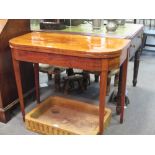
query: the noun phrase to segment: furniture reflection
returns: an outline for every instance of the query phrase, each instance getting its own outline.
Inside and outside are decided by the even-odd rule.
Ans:
[[[18,91],[18,93],[20,100],[21,109],[23,117],[23,120],[25,120],[25,115],[23,95],[22,86],[21,76],[19,68],[19,62],[21,61],[30,62],[34,63],[35,75],[36,94],[38,103],[40,103],[39,89],[38,70],[39,66],[38,63],[42,63],[59,66],[71,68],[76,68],[84,70],[100,72],[100,85],[99,106],[98,110],[99,120],[98,119],[99,127],[99,134],[102,134],[104,129],[104,121],[105,107],[106,91],[108,71],[115,69],[120,67],[121,72],[120,77],[122,82],[120,88],[121,102],[121,109],[120,122],[123,123],[124,110],[124,106],[125,96],[127,71],[128,57],[128,49],[130,45],[130,41],[125,39],[107,38],[88,36],[67,34],[38,32],[34,32],[32,33],[26,34],[10,40],[10,45],[12,48],[12,54],[15,74]],[[36,38],[37,42],[33,43],[32,38]],[[66,42],[62,42],[63,39]]]
[[[6,123],[11,117],[11,112],[14,107],[19,103],[17,91],[14,74],[10,47],[8,42],[11,38],[30,32],[30,20],[0,20],[0,122],[2,122]],[[20,65],[23,88],[24,97],[28,96],[29,95],[33,92],[34,88],[34,72],[32,64],[31,64],[27,62],[21,62]]]

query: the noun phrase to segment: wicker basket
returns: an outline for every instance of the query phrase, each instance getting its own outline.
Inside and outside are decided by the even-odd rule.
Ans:
[[[61,97],[56,96],[54,97],[50,97],[26,115],[26,117],[25,121],[27,129],[28,129],[35,132],[43,134],[64,135],[70,135],[74,134],[83,135],[89,134],[87,135],[93,135],[98,134],[99,128],[99,117],[98,115],[99,111],[98,106],[74,100],[68,99]],[[111,110],[106,108],[105,113],[104,122],[104,126],[107,127],[110,121],[111,117]]]

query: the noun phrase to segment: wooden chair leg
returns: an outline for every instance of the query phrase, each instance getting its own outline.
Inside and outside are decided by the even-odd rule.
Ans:
[[[106,94],[108,96],[110,92],[110,87],[111,81],[111,77],[108,77],[107,81],[107,85]]]
[[[115,73],[114,84],[115,87],[118,86],[119,80],[119,73],[117,73],[116,75]]]
[[[95,82],[98,82],[99,80],[99,75],[95,75],[97,74],[93,75],[95,76]]]
[[[90,85],[90,74],[86,72],[83,72],[83,86],[85,90],[87,90],[87,86]]]
[[[60,91],[60,79],[61,81],[60,74],[60,69],[58,68],[57,67],[54,71],[55,76],[54,76],[55,90],[56,91]]]
[[[67,69],[66,70],[67,76],[69,76],[74,75],[74,71],[73,68],[69,68]]]
[[[48,81],[52,80],[52,74],[48,74]]]
[[[82,80],[78,80],[79,89],[83,92],[84,90],[83,81]]]
[[[37,103],[40,103],[40,96],[39,83],[39,64],[38,63],[34,63],[34,73],[35,81],[35,85],[36,95]]]
[[[69,80],[66,80],[64,83],[64,94],[67,95],[68,94],[69,86]]]

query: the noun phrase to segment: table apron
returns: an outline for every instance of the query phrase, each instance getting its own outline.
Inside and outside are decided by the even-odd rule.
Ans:
[[[53,54],[49,53],[37,52],[21,50],[17,49],[12,49],[13,58],[16,60],[21,61],[23,61],[35,63],[41,63],[53,65],[64,67],[67,67],[80,69],[92,71],[97,71],[102,72],[100,71],[105,71],[117,68],[120,66],[120,61],[118,57],[114,58],[107,59],[93,58],[78,57],[74,56],[62,55],[51,53]]]

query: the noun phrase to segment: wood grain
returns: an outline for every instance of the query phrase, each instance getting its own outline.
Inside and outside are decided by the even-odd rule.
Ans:
[[[76,68],[93,71],[97,71],[101,74],[100,83],[99,109],[99,133],[101,134],[104,128],[103,121],[104,120],[105,106],[106,89],[107,81],[107,74],[110,69],[118,68],[123,64],[124,67],[124,61],[126,61],[127,55],[127,50],[130,45],[130,41],[123,39],[101,38],[102,37],[85,36],[65,34],[53,33],[33,32],[10,40],[10,45],[12,49],[12,53],[14,60],[14,62],[19,61],[23,61],[35,63],[46,63],[59,66],[72,68]],[[21,88],[21,81],[18,84],[18,92],[21,101],[21,105],[23,104]],[[20,80],[19,77],[18,66],[14,65],[15,74],[16,76],[16,80]],[[123,68],[124,76],[127,71],[126,67]],[[122,78],[126,86],[126,82],[123,76]],[[123,86],[122,91],[125,91]],[[26,117],[23,115],[23,119]],[[124,100],[121,101],[124,102]]]
[[[11,120],[11,112],[14,107],[19,104],[18,100],[18,96],[16,84],[14,74],[12,61],[11,50],[9,46],[9,40],[20,35],[30,32],[30,20],[24,19],[17,20],[15,19],[0,19],[0,122],[4,122],[5,124],[10,118]],[[20,62],[21,78],[22,78],[23,92],[25,94],[27,94],[27,92],[32,92],[31,90],[33,90],[34,86],[34,82],[33,65],[30,63],[24,62]],[[30,94],[29,96],[33,94],[31,93]],[[12,103],[16,103],[17,104],[12,104]]]
[[[92,58],[108,58],[113,57],[120,56],[122,49],[127,48],[129,44],[130,40],[125,39],[107,38],[106,38],[91,36],[74,35],[68,34],[50,33],[40,32],[32,32],[16,38],[9,40],[11,47],[22,50],[27,50],[32,51],[49,53],[74,56]]]
[[[100,76],[100,87],[99,102],[99,123],[100,125],[99,132],[101,135],[103,131],[104,133],[103,129],[104,131],[104,124],[102,123],[104,119],[105,110],[106,94],[107,85],[108,71],[106,71],[102,70]],[[104,68],[105,64],[106,63],[108,67],[108,61],[106,62],[102,62],[102,69]]]

